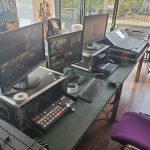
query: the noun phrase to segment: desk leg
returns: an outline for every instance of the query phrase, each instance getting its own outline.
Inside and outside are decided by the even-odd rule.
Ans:
[[[135,81],[138,81],[140,76],[142,66],[144,58],[144,55],[140,58],[138,66],[136,73]]]
[[[122,87],[122,83],[115,94],[115,97],[112,110],[111,119],[112,121],[116,121],[117,113],[119,105],[121,95]]]

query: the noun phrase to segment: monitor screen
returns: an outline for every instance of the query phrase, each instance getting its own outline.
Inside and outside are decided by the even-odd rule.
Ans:
[[[62,71],[63,68],[79,61],[82,59],[82,31],[77,31],[79,32],[74,32],[58,36],[52,37],[51,37],[48,39],[49,43],[49,59],[50,69],[56,70],[58,71]]]
[[[22,80],[42,62],[43,62],[45,58],[44,41],[43,31],[43,27],[42,23],[35,23],[37,24],[30,25],[25,27],[19,28],[15,30],[4,32],[0,34],[0,78],[1,90],[4,94],[6,92],[16,84]]]
[[[106,27],[107,27],[108,14],[100,14],[98,15],[85,16],[84,18],[83,31],[83,45],[92,44],[90,43],[95,42],[101,40],[105,38]]]

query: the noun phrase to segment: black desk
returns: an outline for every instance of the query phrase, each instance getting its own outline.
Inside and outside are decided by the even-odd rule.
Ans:
[[[115,94],[116,98],[115,97],[116,102],[113,106],[112,116],[111,116],[113,120],[115,120],[119,103],[121,93],[122,85],[124,81],[128,75],[132,70],[134,68],[135,64],[130,64],[132,65],[125,65],[118,68],[113,74],[109,76],[109,79],[120,82],[121,83],[120,87],[116,92],[116,89],[108,86],[104,89],[102,89],[101,93],[104,93],[99,96],[101,94],[97,94],[94,101],[90,103],[80,100],[79,99],[75,107],[76,108],[76,112],[72,113],[68,113],[65,115],[60,119],[51,127],[47,130],[41,135],[38,137],[40,138],[44,141],[50,146],[51,150],[70,150],[74,148],[76,144],[77,144],[84,134],[93,121],[95,120],[97,116],[103,109],[113,95]],[[81,86],[86,86],[86,83],[83,85]]]

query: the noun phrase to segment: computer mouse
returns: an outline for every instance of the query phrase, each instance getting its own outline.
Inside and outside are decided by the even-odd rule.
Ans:
[[[119,85],[119,83],[118,82],[110,81],[109,80],[108,85],[111,87],[117,88]]]
[[[101,79],[104,79],[105,78],[105,74],[103,73],[98,73],[94,74],[94,77]]]

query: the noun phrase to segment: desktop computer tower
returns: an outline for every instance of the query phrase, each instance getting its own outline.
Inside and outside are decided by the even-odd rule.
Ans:
[[[41,80],[39,85],[31,89],[24,91],[22,91],[28,95],[28,98],[20,103],[16,102],[13,94],[11,95],[6,95],[8,96],[1,94],[0,97],[0,117],[8,122],[12,124],[21,130],[23,130],[27,128],[28,127],[33,127],[34,125],[32,121],[32,116],[41,111],[45,105],[49,104],[50,106],[55,100],[55,95],[59,95],[66,91],[67,77],[63,74],[50,70],[46,68],[40,67],[39,67],[32,72],[32,73],[36,75],[37,74],[39,75]]]

